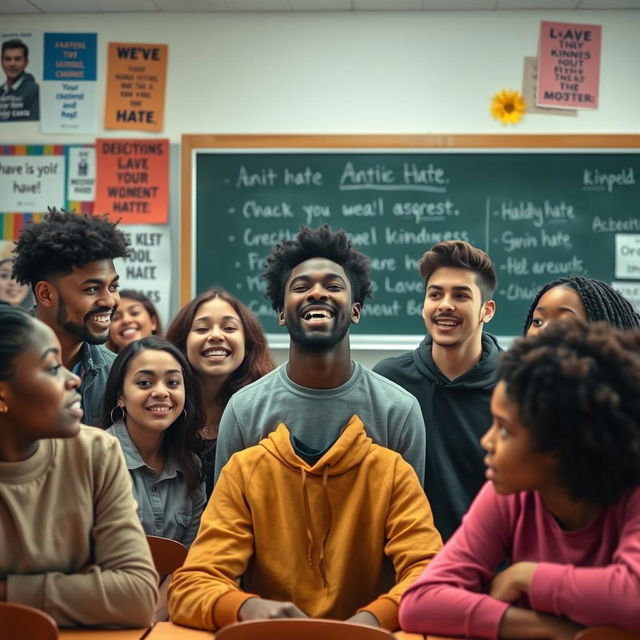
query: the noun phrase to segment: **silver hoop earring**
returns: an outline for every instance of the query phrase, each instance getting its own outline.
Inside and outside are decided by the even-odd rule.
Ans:
[[[112,409],[110,413],[110,417],[112,424],[116,424],[116,423],[124,421],[124,418],[126,414],[126,412],[125,408],[119,405],[115,405]],[[120,411],[120,415],[117,419],[114,415],[114,412],[119,409]]]

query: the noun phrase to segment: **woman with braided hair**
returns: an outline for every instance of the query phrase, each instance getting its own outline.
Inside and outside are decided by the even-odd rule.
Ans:
[[[640,330],[619,331],[605,324],[562,320],[551,324],[537,335],[518,339],[501,358],[491,402],[492,424],[482,438],[487,480],[455,533],[402,598],[399,621],[404,631],[460,637],[571,640],[582,627],[614,626],[640,634],[640,404]]]
[[[529,309],[524,328],[524,335],[535,335],[550,321],[570,317],[575,317],[588,322],[603,321],[616,328],[624,330],[634,328],[640,328],[640,315],[636,313],[631,303],[618,292],[606,283],[596,279],[583,276],[566,276],[548,283],[540,290]]]

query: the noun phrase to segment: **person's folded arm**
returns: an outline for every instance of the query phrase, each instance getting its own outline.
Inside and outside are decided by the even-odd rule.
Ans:
[[[245,499],[241,478],[237,477],[236,465],[232,459],[222,471],[208,504],[204,511],[199,532],[182,567],[174,572],[170,586],[168,600],[170,617],[173,622],[202,629],[215,630],[238,620],[238,611],[245,601],[254,596],[239,589],[238,581],[245,572],[253,551],[253,527],[251,515]]]
[[[68,574],[57,572],[22,575],[7,576],[7,600],[36,607],[50,614],[60,626],[88,625],[103,626],[141,627],[148,625],[152,617],[158,595],[157,585],[158,580],[146,539],[138,518],[129,475],[118,441],[114,438],[94,442],[101,450],[94,453],[93,478],[87,480],[94,488],[94,519],[92,531],[86,534],[91,537],[94,556],[80,573]]]
[[[415,581],[428,563],[442,547],[441,537],[435,527],[430,507],[414,470],[399,458],[395,467],[390,503],[385,525],[385,555],[393,562],[397,581],[392,589],[359,610],[370,613],[377,619],[379,626],[394,631],[398,626],[398,608],[401,596],[410,584]]]
[[[509,604],[493,598],[485,592],[498,564],[509,554],[511,525],[507,509],[495,494],[492,485],[486,484],[481,490],[464,519],[461,526],[424,570],[416,582],[407,589],[402,598],[399,615],[402,630],[416,633],[485,638],[496,638],[501,620]]]

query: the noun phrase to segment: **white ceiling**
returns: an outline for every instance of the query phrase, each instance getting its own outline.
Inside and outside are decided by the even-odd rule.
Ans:
[[[400,11],[433,10],[586,10],[640,9],[640,0],[0,0],[0,14],[46,14],[69,13],[136,12],[274,12],[292,11],[296,12],[311,11]]]

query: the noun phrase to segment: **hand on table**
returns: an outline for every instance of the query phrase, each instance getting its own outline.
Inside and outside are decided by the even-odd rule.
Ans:
[[[379,627],[380,625],[377,619],[374,615],[367,611],[360,611],[345,620],[345,622],[360,624],[371,626]]]
[[[307,617],[294,603],[269,600],[256,597],[253,597],[244,602],[238,612],[238,621],[280,618],[305,618]]]

